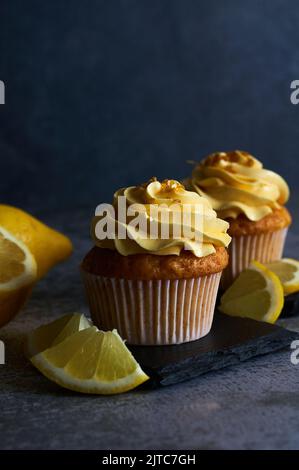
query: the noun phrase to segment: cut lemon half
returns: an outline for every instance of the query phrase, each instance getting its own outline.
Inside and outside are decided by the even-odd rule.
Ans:
[[[285,295],[293,293],[299,291],[299,261],[293,259],[287,258],[281,259],[281,260],[265,264],[266,267],[273,272],[278,276],[282,284],[284,291]]]
[[[35,258],[37,265],[37,276],[39,280],[42,277],[56,264],[65,260],[69,257],[72,251],[72,244],[69,238],[49,227],[34,217],[22,210],[16,207],[0,204],[0,226],[7,230],[17,239],[24,243],[29,249]]]
[[[224,313],[232,316],[247,317],[256,320],[271,323],[275,323],[280,314],[283,307],[284,301],[283,289],[280,281],[277,275],[272,272],[259,262],[253,261],[249,267],[240,274],[234,282],[222,296],[219,310]]]
[[[83,314],[77,313],[66,315],[48,324],[41,326],[29,334],[26,339],[25,346],[25,352],[27,357],[30,358],[35,355],[40,353],[48,348],[56,345],[65,340],[69,336],[75,333],[91,326],[91,323]]]
[[[63,387],[77,392],[95,394],[116,394],[131,390],[149,379],[134,358],[119,335],[116,330],[104,332],[93,326],[73,334],[58,344],[47,349],[31,358],[31,362],[48,378]]]
[[[36,280],[37,274],[37,268],[35,259],[25,244],[16,238],[7,230],[0,226],[0,326],[5,324],[18,313],[28,297]]]

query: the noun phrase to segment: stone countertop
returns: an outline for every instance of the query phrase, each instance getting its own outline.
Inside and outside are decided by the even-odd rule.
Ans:
[[[236,449],[299,449],[299,367],[291,364],[289,350],[258,358],[234,367],[211,373],[194,380],[168,387],[152,390],[139,390],[116,396],[84,396],[64,390],[49,381],[36,371],[24,357],[22,347],[24,335],[33,328],[66,313],[76,311],[88,313],[78,269],[80,260],[91,245],[88,236],[88,216],[80,212],[73,218],[61,216],[49,217],[47,221],[71,236],[76,251],[69,261],[55,268],[35,289],[32,297],[23,312],[12,322],[0,331],[0,337],[6,344],[6,365],[0,365],[0,449]],[[299,239],[297,230],[290,233],[287,242],[286,255],[298,257]],[[299,317],[281,321],[283,325],[299,331]]]

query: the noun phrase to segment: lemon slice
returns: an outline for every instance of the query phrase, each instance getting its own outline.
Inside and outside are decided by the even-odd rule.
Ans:
[[[104,332],[94,326],[82,330],[69,336],[63,341],[58,344],[47,349],[31,358],[31,362],[48,378],[63,387],[77,392],[95,394],[114,394],[129,391],[144,382],[149,378],[143,371],[130,352],[116,330]]]
[[[27,299],[31,291],[37,276],[37,268],[35,260],[33,256],[25,244],[16,238],[7,230],[0,226],[0,327],[6,323],[17,314]]]
[[[246,317],[270,323],[275,323],[280,314],[283,307],[284,299],[283,290],[279,277],[257,261],[253,261],[249,267],[240,274],[234,282],[222,296],[219,310],[226,314],[233,316]]]
[[[277,275],[282,283],[285,295],[293,293],[299,291],[299,261],[293,259],[287,258],[280,259],[281,260],[265,264],[266,267]]]
[[[25,346],[25,353],[29,358],[49,348],[58,344],[63,341],[69,336],[75,333],[91,326],[91,323],[83,314],[77,313],[66,315],[48,324],[41,326],[29,334],[26,339]]]

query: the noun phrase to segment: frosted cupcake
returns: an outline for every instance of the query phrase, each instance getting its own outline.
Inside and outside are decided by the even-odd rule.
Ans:
[[[281,259],[288,227],[291,222],[291,217],[288,211],[284,206],[289,197],[289,187],[282,177],[271,171],[264,169],[262,163],[246,152],[237,150],[229,152],[219,152],[212,154],[195,166],[191,177],[187,182],[187,187],[207,199],[219,217],[228,221],[230,225],[228,232],[233,238],[229,248],[229,264],[222,277],[222,284],[224,288],[228,286],[238,274],[254,260],[265,262]]]
[[[166,180],[162,182],[153,179],[143,185],[121,189],[114,194],[115,225],[126,230],[130,237],[124,238],[118,234],[112,239],[99,240],[96,236],[97,217],[93,220],[92,229],[96,246],[86,255],[81,265],[81,269],[92,319],[98,327],[105,330],[116,328],[121,336],[132,344],[154,345],[177,344],[199,339],[209,333],[212,323],[217,292],[222,270],[227,266],[228,258],[226,248],[231,240],[227,233],[228,223],[217,218],[216,213],[211,207],[209,202],[196,193],[185,190],[184,186],[174,180]],[[119,196],[123,196],[127,208],[134,204],[142,204],[145,209],[143,216],[147,222],[142,231],[138,233],[131,228],[132,216],[124,221],[120,219],[118,204]],[[190,209],[189,217],[179,220],[176,213],[186,209]],[[159,227],[158,236],[152,240],[153,221]],[[167,224],[161,217],[161,213],[170,215]],[[168,229],[168,237],[162,236],[162,226]],[[152,211],[155,207],[164,208],[159,214]],[[172,210],[174,203],[177,211]]]

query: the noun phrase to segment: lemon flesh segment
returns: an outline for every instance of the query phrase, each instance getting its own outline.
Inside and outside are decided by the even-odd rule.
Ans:
[[[282,283],[285,295],[291,294],[299,291],[299,261],[289,258],[283,258],[283,259],[273,262],[265,264],[266,267],[277,275]]]
[[[28,248],[19,240],[14,237],[11,233],[0,226],[0,327],[5,324],[18,313],[26,301],[30,294],[37,277],[37,268],[35,259]]]
[[[7,290],[8,291],[16,289],[21,286],[31,283],[36,280],[37,266],[34,258],[29,249],[19,240],[14,237],[11,233],[0,226],[0,290],[3,291]]]
[[[52,267],[68,258],[72,252],[73,247],[70,239],[61,233],[53,229],[21,209],[11,206],[0,204],[0,226],[10,232],[18,240],[24,243],[29,249],[35,258],[37,265],[37,275],[38,279],[44,276]]]
[[[31,362],[48,378],[63,387],[77,392],[95,394],[114,394],[129,391],[149,379],[126,346],[116,330],[104,332],[93,326],[73,334],[55,346],[49,348],[31,358]]]
[[[25,344],[25,355],[29,358],[49,348],[58,344],[63,341],[69,336],[75,333],[91,326],[91,322],[82,314],[78,313],[72,313],[64,316],[48,324],[41,326],[32,332],[28,334]]]
[[[259,262],[253,261],[248,269],[244,270],[222,296],[219,310],[224,313],[233,316],[245,317],[260,321],[271,323],[275,323],[280,314],[283,307],[284,300],[283,289],[279,278],[272,272]]]

